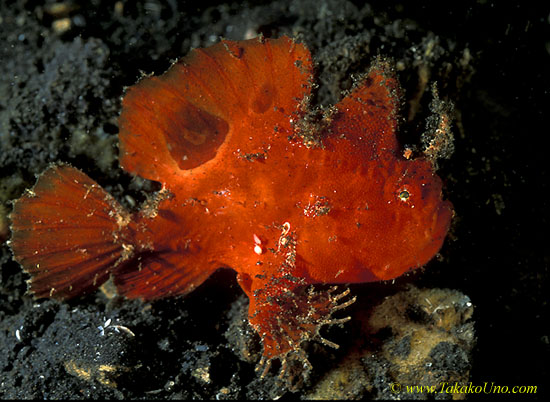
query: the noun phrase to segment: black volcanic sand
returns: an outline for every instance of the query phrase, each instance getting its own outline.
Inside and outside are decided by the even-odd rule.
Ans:
[[[452,289],[468,296],[474,307],[476,346],[471,354],[443,341],[429,353],[435,365],[424,367],[429,374],[436,369],[470,376],[472,385],[537,386],[537,399],[547,393],[550,336],[548,326],[548,163],[548,127],[542,123],[548,109],[550,58],[550,19],[548,6],[505,6],[500,2],[386,2],[382,4],[323,0],[220,4],[212,0],[199,3],[143,1],[129,4],[102,1],[61,3],[20,0],[0,4],[0,349],[0,398],[214,398],[227,399],[309,395],[323,376],[345,359],[355,341],[361,308],[378,304],[410,287]],[[157,184],[134,178],[119,168],[117,160],[117,119],[124,87],[134,84],[142,73],[161,73],[192,48],[209,46],[223,37],[236,40],[260,33],[267,37],[294,36],[307,44],[317,63],[317,105],[331,105],[353,84],[352,75],[364,73],[375,54],[393,57],[404,92],[400,138],[404,144],[419,145],[430,113],[431,83],[437,82],[441,97],[455,104],[455,151],[450,159],[440,161],[439,174],[445,182],[445,193],[457,210],[452,229],[439,257],[422,270],[392,283],[353,285],[352,291],[360,300],[348,311],[355,319],[341,328],[332,328],[327,337],[343,346],[337,351],[313,345],[308,348],[315,370],[296,395],[283,390],[273,374],[260,381],[254,371],[260,345],[245,320],[246,302],[231,270],[219,271],[187,298],[145,303],[108,297],[103,292],[62,303],[25,296],[27,276],[12,259],[8,246],[10,201],[17,198],[51,162],[66,161],[86,172],[129,209],[159,188]],[[375,386],[357,389],[344,397],[374,398],[400,396],[387,391],[392,378],[384,361],[362,361]],[[406,336],[399,343],[392,329],[387,337],[399,355],[411,349]]]

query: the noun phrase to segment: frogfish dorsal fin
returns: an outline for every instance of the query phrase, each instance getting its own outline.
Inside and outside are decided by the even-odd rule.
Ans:
[[[311,55],[304,45],[299,44],[284,36],[278,39],[254,39],[236,42],[225,40],[206,49],[195,49],[176,63],[162,76],[147,78],[130,88],[125,95],[119,123],[120,129],[120,163],[124,169],[148,179],[162,182],[168,187],[182,171],[195,168],[215,158],[231,142],[232,137],[249,135],[264,131],[268,126],[271,132],[286,112],[286,117],[296,110],[298,103],[309,93],[312,67]]]

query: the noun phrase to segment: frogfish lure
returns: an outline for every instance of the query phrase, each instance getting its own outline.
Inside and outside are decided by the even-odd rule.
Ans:
[[[250,300],[248,320],[263,342],[263,354],[258,367],[265,376],[273,359],[281,360],[281,375],[290,374],[292,367],[310,367],[301,343],[312,338],[332,347],[339,346],[320,336],[321,326],[342,323],[350,318],[332,318],[332,314],[354,302],[348,291],[337,292],[335,286],[321,292],[310,285],[359,283],[392,279],[427,263],[440,250],[453,216],[452,203],[442,200],[442,184],[426,154],[413,158],[401,150],[396,138],[400,88],[390,63],[378,57],[350,92],[315,124],[308,118],[313,65],[310,53],[304,45],[284,36],[278,39],[226,40],[205,49],[194,49],[162,75],[148,77],[126,90],[119,122],[120,164],[127,172],[162,183],[162,189],[135,213],[128,213],[117,201],[88,176],[67,164],[53,164],[38,179],[36,185],[13,204],[11,245],[14,257],[30,275],[30,291],[37,297],[67,299],[96,289],[111,277],[120,295],[147,300],[190,293],[220,267],[235,269],[239,284]]]

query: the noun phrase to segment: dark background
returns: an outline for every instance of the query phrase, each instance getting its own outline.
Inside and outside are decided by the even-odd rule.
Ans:
[[[75,2],[59,16],[48,2],[30,1],[0,2],[0,190],[5,210],[50,162],[63,160],[80,168],[121,200],[128,194],[139,202],[156,186],[134,180],[120,169],[116,161],[116,121],[124,86],[133,85],[141,71],[160,73],[192,47],[207,46],[222,37],[241,40],[248,29],[269,36],[300,34],[318,62],[319,104],[337,102],[340,91],[349,87],[351,74],[364,71],[375,54],[389,55],[406,66],[398,73],[405,90],[404,114],[416,89],[414,47],[421,47],[426,38],[437,38],[436,53],[429,61],[432,81],[438,81],[441,96],[455,102],[455,151],[450,160],[441,161],[439,173],[446,185],[445,194],[455,205],[456,217],[440,258],[414,277],[415,285],[456,289],[468,295],[474,304],[477,344],[472,357],[471,382],[476,385],[491,381],[498,385],[538,385],[537,399],[548,393],[550,342],[548,306],[548,127],[550,47],[550,7],[540,2],[515,4],[489,1],[431,2],[390,2],[298,1],[224,3],[208,0],[199,3],[146,1],[124,4],[123,13],[117,16],[112,1]],[[231,382],[230,398],[274,395],[249,392],[254,381],[253,366],[238,361],[219,345],[226,342],[219,328],[227,324],[231,304],[241,303],[233,272],[218,273],[187,299],[156,302],[145,319],[139,302],[107,301],[101,296],[92,296],[63,304],[51,301],[37,303],[24,294],[26,277],[11,259],[9,249],[3,244],[0,296],[0,339],[3,351],[0,360],[0,395],[13,398],[44,397],[214,397],[212,389],[189,384],[189,367],[204,358],[213,366],[214,382]],[[104,353],[128,348],[127,353],[141,352],[140,358],[151,363],[139,384],[130,382],[115,390],[98,385],[87,388],[54,364],[59,343],[69,351],[86,327],[94,330],[111,313],[151,338],[151,351],[141,345],[105,345]],[[419,115],[403,124],[403,139],[415,143],[428,112],[429,97],[424,97]],[[65,33],[55,33],[52,22],[67,17],[72,25]],[[14,343],[14,331],[19,327],[23,342]],[[367,54],[358,51],[357,43],[369,45]],[[176,377],[174,392],[167,380]],[[148,394],[144,391],[159,388],[163,392]],[[471,57],[463,65],[465,48]],[[347,48],[347,57],[337,52]]]

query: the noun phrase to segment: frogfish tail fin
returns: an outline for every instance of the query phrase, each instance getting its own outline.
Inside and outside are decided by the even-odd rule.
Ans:
[[[37,297],[50,297],[58,299],[67,299],[96,289],[106,281],[114,268],[132,257],[134,249],[130,240],[130,216],[114,198],[106,192],[93,180],[77,169],[65,164],[51,165],[39,178],[35,186],[14,203],[11,219],[12,236],[10,244],[14,257],[31,276],[29,291]]]

